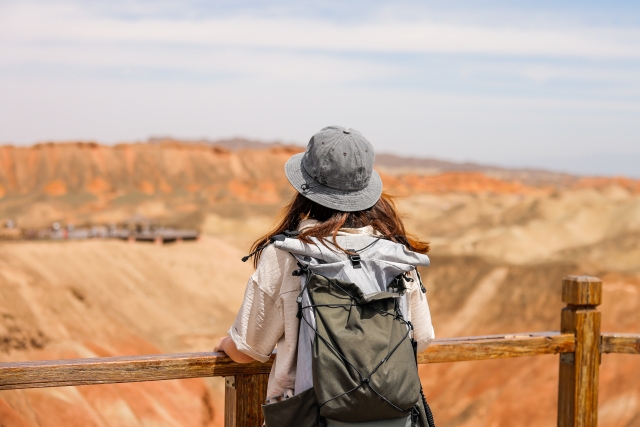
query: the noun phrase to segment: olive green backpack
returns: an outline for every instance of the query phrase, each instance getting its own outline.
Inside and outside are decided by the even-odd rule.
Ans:
[[[309,325],[315,333],[312,351],[312,363],[313,387],[285,400],[263,406],[266,427],[276,427],[389,426],[434,427],[433,417],[422,392],[416,361],[416,345],[411,336],[412,326],[402,315],[399,302],[404,292],[405,275],[398,276],[388,287],[388,291],[365,295],[357,285],[312,272],[305,265],[299,264],[300,269],[293,274],[307,277],[298,301],[298,317]],[[311,325],[303,313],[307,310],[314,310],[315,325]],[[309,302],[305,305],[302,296],[306,290]]]

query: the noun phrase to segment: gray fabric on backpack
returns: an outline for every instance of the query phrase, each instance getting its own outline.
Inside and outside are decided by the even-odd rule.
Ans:
[[[328,243],[326,247],[315,238],[311,238],[317,244],[309,244],[296,239],[289,238],[274,242],[275,247],[290,253],[302,264],[308,266],[313,271],[326,276],[357,284],[365,295],[386,290],[389,283],[400,274],[414,270],[418,266],[430,266],[430,261],[427,255],[410,251],[403,245],[369,235],[354,235],[337,235],[336,242],[341,248],[357,250],[375,242],[372,246],[360,253],[361,269],[354,269],[348,256]],[[295,391],[296,395],[313,386],[311,371],[312,349],[314,334],[310,327],[304,321],[300,324]],[[304,315],[309,323],[315,328],[315,320],[312,312],[307,311]],[[407,311],[406,297],[401,298],[401,312],[406,315]],[[306,291],[303,295],[303,304],[310,305]],[[301,277],[301,286],[304,286],[305,277]]]

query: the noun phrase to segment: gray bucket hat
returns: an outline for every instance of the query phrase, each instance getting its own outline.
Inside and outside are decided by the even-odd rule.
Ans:
[[[382,183],[379,175],[373,168],[375,156],[373,147],[359,131],[338,126],[330,126],[322,129],[310,139],[305,152],[292,156],[285,165],[285,173],[292,186],[300,193],[311,200],[323,206],[345,212],[359,211],[372,207],[379,199],[382,192]]]

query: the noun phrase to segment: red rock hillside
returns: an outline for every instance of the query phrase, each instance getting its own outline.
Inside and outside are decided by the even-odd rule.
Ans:
[[[217,339],[226,333],[242,300],[251,265],[240,261],[252,241],[269,230],[276,214],[293,193],[282,171],[285,161],[301,148],[277,145],[242,144],[243,150],[221,144],[158,142],[109,146],[92,143],[41,144],[31,147],[0,146],[0,361],[13,361],[211,350]],[[394,194],[409,230],[432,243],[432,266],[423,271],[437,337],[558,330],[561,310],[560,285],[563,276],[576,273],[596,275],[604,279],[603,330],[640,333],[640,181],[623,178],[585,178],[535,171],[512,171],[385,156],[379,165],[386,190]],[[223,401],[221,378],[178,381],[6,391],[0,391],[0,427],[133,426],[222,427]],[[535,427],[555,424],[558,356],[430,365],[420,367],[424,388],[440,427],[512,426]],[[75,225],[117,223],[137,214],[157,223],[200,228],[201,240],[163,246],[103,239],[60,241],[19,241],[20,229],[50,227],[53,221]],[[640,427],[640,356],[604,355],[601,367],[599,426]],[[18,226],[4,229],[6,220]]]

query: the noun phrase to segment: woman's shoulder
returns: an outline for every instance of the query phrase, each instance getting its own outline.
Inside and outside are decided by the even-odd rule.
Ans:
[[[288,252],[278,249],[272,245],[268,245],[262,252],[256,269],[251,278],[263,291],[272,297],[276,297],[277,295],[291,290],[292,285],[299,287],[299,278],[292,276],[292,272],[298,267],[294,257]]]
[[[265,269],[269,270],[275,268],[284,266],[289,264],[293,262],[295,266],[295,260],[290,253],[286,251],[278,249],[274,244],[270,244],[261,251],[260,258],[256,270]]]

